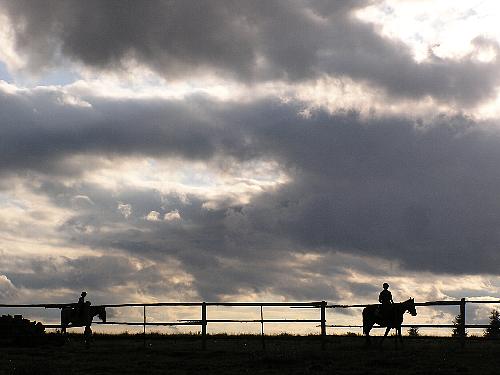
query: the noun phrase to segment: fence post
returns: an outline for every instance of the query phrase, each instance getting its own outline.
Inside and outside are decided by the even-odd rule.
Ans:
[[[322,350],[324,350],[326,346],[326,301],[321,301],[320,320],[321,318],[321,346]]]
[[[466,322],[466,302],[465,298],[462,298],[460,302],[460,336],[461,346],[463,347],[465,346],[466,330],[466,326],[465,328]]]
[[[143,346],[146,347],[146,305],[143,305]]]
[[[260,305],[260,309],[261,323],[261,334],[262,346],[262,350],[265,350],[265,344],[264,331],[264,327],[263,310],[263,305]]]
[[[202,349],[205,350],[206,348],[206,342],[207,314],[206,302],[202,302],[201,311],[202,340]]]

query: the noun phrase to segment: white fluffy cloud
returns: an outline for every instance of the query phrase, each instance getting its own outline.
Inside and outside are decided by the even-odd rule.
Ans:
[[[132,208],[130,204],[128,204],[118,203],[118,209],[121,214],[126,218],[128,218],[132,213]]]
[[[0,275],[0,298],[3,300],[11,300],[15,298],[17,293],[15,286],[12,283],[7,276],[3,275]]]
[[[181,215],[180,215],[178,210],[172,210],[172,211],[165,213],[164,218],[165,221],[172,221],[179,220],[181,219]]]
[[[145,218],[148,221],[160,221],[160,213],[156,211],[150,211]]]

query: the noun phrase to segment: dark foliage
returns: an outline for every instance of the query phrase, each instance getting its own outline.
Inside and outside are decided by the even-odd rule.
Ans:
[[[36,346],[42,343],[44,337],[45,329],[42,323],[31,321],[22,317],[22,315],[2,315],[0,318],[0,343],[3,345]]]
[[[416,337],[420,336],[419,329],[418,327],[410,327],[407,332],[410,337]]]
[[[453,322],[452,322],[454,326],[452,333],[452,337],[460,337],[461,335],[461,326],[462,318],[461,314],[458,314],[453,320]],[[469,331],[465,330],[465,336],[468,336],[468,332]]]
[[[490,314],[489,320],[490,319],[489,327],[485,329],[484,336],[492,339],[496,339],[500,338],[500,314],[499,310],[493,309]]]

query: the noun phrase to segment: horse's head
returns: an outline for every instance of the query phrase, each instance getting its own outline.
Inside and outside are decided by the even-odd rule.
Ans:
[[[99,306],[97,311],[97,315],[102,322],[106,322],[106,310],[104,306]]]
[[[415,306],[414,300],[415,299],[411,298],[410,299],[406,301],[406,309],[412,316],[416,316],[417,314]]]

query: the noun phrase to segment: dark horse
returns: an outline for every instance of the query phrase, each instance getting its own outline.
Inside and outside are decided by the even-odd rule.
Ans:
[[[366,336],[368,345],[371,342],[369,334],[375,323],[382,327],[387,327],[383,338],[380,343],[381,345],[391,328],[396,328],[398,338],[402,342],[401,328],[404,313],[408,311],[412,316],[416,316],[417,314],[415,307],[414,299],[411,298],[403,302],[393,304],[387,307],[387,309],[382,315],[380,311],[381,305],[369,305],[363,309],[363,332]]]
[[[84,306],[84,311],[81,313],[75,308],[68,306],[61,308],[61,332],[65,334],[68,327],[85,327],[84,334],[85,342],[87,345],[90,343],[90,339],[92,335],[91,325],[94,317],[98,316],[101,321],[106,322],[106,311],[104,306]]]

